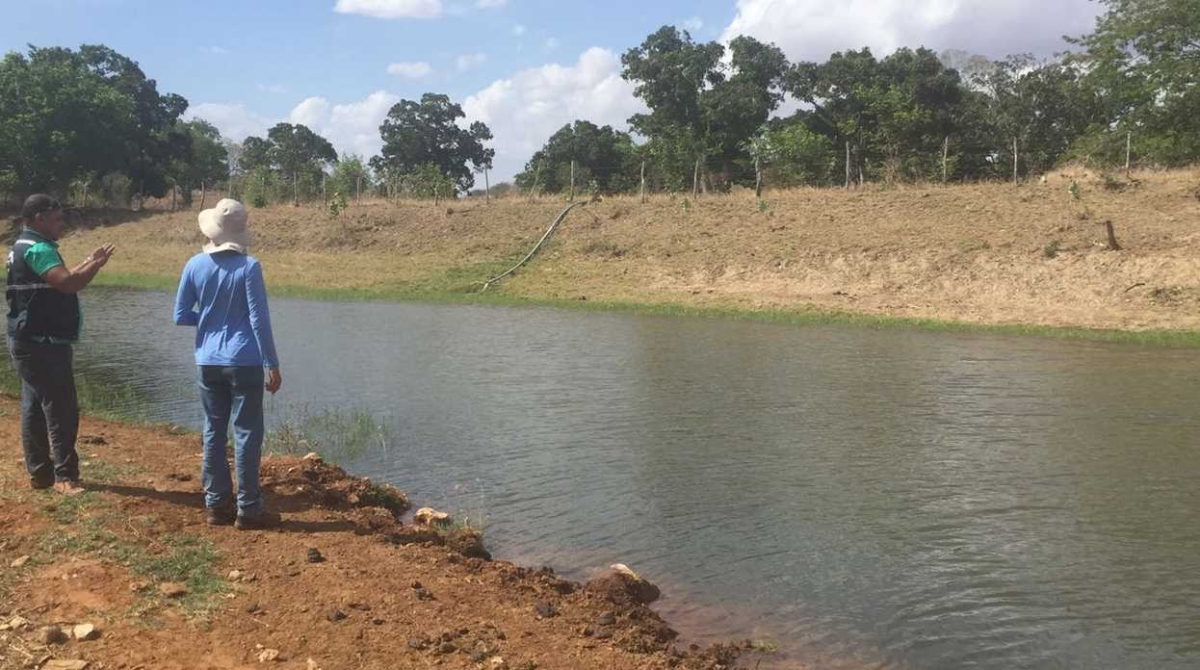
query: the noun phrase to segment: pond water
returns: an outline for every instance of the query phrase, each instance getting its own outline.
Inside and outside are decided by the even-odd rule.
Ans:
[[[576,579],[613,562],[625,562],[664,588],[660,611],[685,634],[761,638],[780,645],[780,662],[798,658],[817,667],[958,668],[1200,668],[1200,455],[1196,406],[1200,359],[1194,351],[1032,338],[514,308],[273,300],[272,309],[285,384],[266,409],[273,425],[324,412],[367,414],[382,430],[344,463],[352,472],[399,485],[415,499],[482,521],[493,554],[525,565],[549,565]],[[149,417],[198,427],[200,418],[191,353],[192,332],[170,323],[171,295],[157,292],[91,290],[85,294],[86,340],[78,349],[79,368],[88,379],[131,386]]]

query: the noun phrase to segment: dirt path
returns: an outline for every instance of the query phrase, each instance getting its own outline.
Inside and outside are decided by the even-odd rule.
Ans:
[[[509,668],[713,669],[727,666],[736,654],[733,649],[675,650],[672,631],[649,608],[626,601],[619,592],[598,593],[556,578],[552,573],[466,556],[443,545],[445,536],[398,522],[397,512],[408,503],[399,492],[348,476],[320,460],[272,459],[264,468],[264,484],[273,507],[285,513],[283,528],[255,533],[203,524],[198,437],[84,418],[80,451],[89,492],[73,498],[28,489],[21,464],[16,402],[0,398],[0,439],[8,446],[0,474],[0,630],[0,668],[69,668],[72,660],[86,661],[88,668],[146,669],[203,668]],[[45,643],[45,626],[57,625],[67,632],[80,623],[95,624],[99,638]],[[451,534],[452,545],[469,554],[473,551],[470,532]]]

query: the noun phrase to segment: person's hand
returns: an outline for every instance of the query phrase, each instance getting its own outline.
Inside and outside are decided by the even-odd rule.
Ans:
[[[115,246],[112,244],[107,244],[96,249],[89,257],[89,261],[96,263],[101,267],[105,265],[115,251]]]
[[[282,382],[282,377],[279,369],[268,369],[266,381],[264,387],[267,392],[274,394],[281,388]]]

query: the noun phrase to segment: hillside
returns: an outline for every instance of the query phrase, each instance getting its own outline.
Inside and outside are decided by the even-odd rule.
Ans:
[[[1200,170],[1137,173],[1128,181],[1068,169],[1031,184],[927,185],[857,190],[805,189],[766,193],[760,202],[750,192],[692,198],[655,195],[644,204],[631,197],[607,198],[572,212],[542,252],[525,268],[490,291],[507,297],[783,311],[810,309],[983,324],[1018,324],[1130,330],[1198,330],[1200,319]],[[364,294],[399,298],[468,293],[526,253],[565,204],[559,199],[363,204],[335,218],[319,207],[252,209],[256,254],[265,262],[269,286],[276,291],[335,297]],[[171,286],[184,262],[201,244],[194,211],[153,213],[116,226],[101,213],[90,213],[87,224],[99,227],[73,233],[63,244],[69,262],[110,239],[120,250],[105,273],[105,282]],[[1107,250],[1104,221],[1112,221],[1122,251]]]

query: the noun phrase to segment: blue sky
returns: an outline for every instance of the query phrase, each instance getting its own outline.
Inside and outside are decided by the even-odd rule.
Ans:
[[[623,127],[626,118],[641,107],[620,77],[619,55],[665,23],[687,27],[698,40],[715,40],[745,33],[780,45],[794,59],[824,59],[830,51],[869,45],[881,54],[903,45],[962,49],[996,57],[1019,51],[1047,55],[1062,49],[1061,34],[1086,32],[1099,8],[1088,0],[749,0],[554,2],[547,0],[253,0],[166,3],[146,0],[0,0],[0,49],[23,50],[26,44],[75,47],[83,43],[103,43],[138,61],[161,90],[183,94],[192,104],[192,114],[209,119],[234,141],[282,120],[304,122],[327,137],[342,151],[371,154],[378,150],[378,126],[391,104],[430,91],[446,93],[462,104],[471,118],[486,121],[496,134],[497,179],[510,178],[549,134],[575,117]]]

